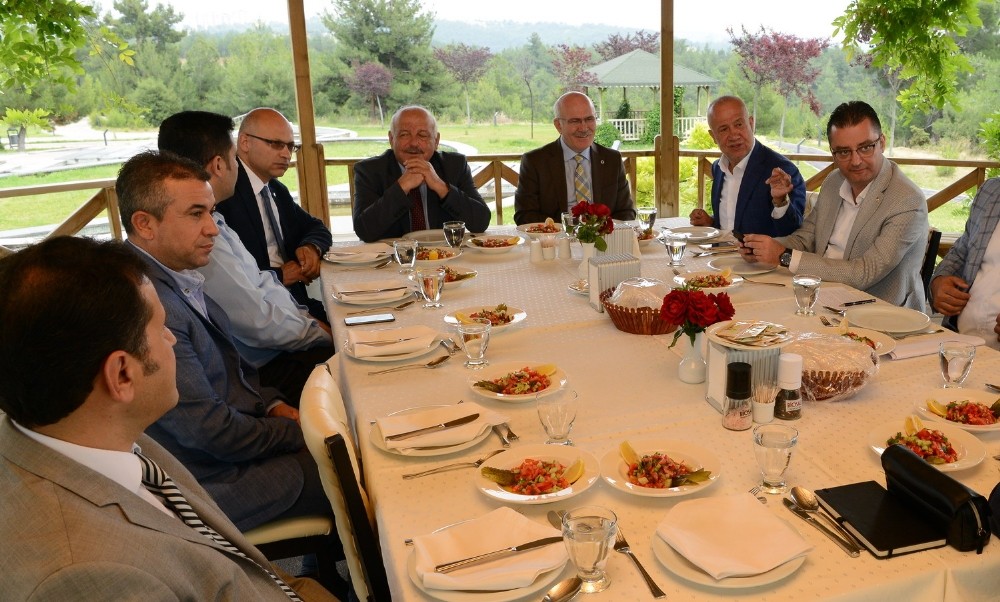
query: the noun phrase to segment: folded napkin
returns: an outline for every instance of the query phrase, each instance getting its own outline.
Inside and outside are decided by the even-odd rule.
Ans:
[[[680,554],[717,580],[728,577],[757,575],[773,569],[791,560],[807,554],[813,547],[794,529],[746,492],[723,497],[713,497],[680,502],[671,509],[665,519],[657,526],[656,533]]]
[[[507,421],[508,417],[483,407],[473,402],[432,408],[418,412],[384,417],[376,420],[383,437],[412,431],[478,413],[480,418],[472,422],[456,427],[440,430],[398,441],[384,441],[387,448],[397,450],[405,455],[411,448],[422,447],[456,445],[470,441],[489,429],[494,425],[498,425]]]
[[[408,283],[398,279],[385,279],[381,280],[347,283],[336,283],[332,286],[334,293],[339,300],[349,302],[359,302],[395,300],[407,295],[409,291],[397,287],[409,287]],[[361,293],[355,291],[374,291],[380,289],[395,289],[382,292]],[[343,295],[344,292],[357,292],[353,294]]]
[[[439,333],[430,327],[417,325],[410,327],[375,330],[348,330],[348,343],[354,357],[358,358],[399,355],[427,349],[432,344]],[[383,341],[395,341],[399,339],[407,339],[396,343],[381,345],[368,345],[362,344]]]
[[[525,587],[533,583],[539,574],[562,566],[569,560],[564,544],[557,543],[514,554],[504,558],[443,574],[434,572],[434,566],[560,534],[559,530],[533,521],[507,507],[501,507],[481,517],[459,524],[447,529],[414,538],[415,570],[425,588],[445,590],[505,590]]]
[[[336,262],[347,263],[358,263],[376,260],[388,254],[393,253],[393,248],[384,243],[368,243],[360,245],[344,246],[331,247],[327,254],[329,259]]]
[[[946,329],[943,333],[914,337],[898,341],[894,350],[888,354],[893,359],[903,359],[938,353],[940,343],[950,341],[970,343],[976,346],[985,345],[985,339],[972,335],[963,335]]]

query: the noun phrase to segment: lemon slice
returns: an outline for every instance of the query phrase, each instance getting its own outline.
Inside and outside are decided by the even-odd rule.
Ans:
[[[553,375],[557,370],[557,366],[554,364],[546,364],[535,367],[535,371],[542,375],[549,376]]]
[[[937,415],[943,417],[947,417],[947,407],[933,399],[926,399],[926,405],[928,410]]]
[[[909,415],[904,422],[904,431],[907,436],[913,435],[924,429],[924,425],[919,417],[915,415]]]
[[[569,484],[573,484],[583,476],[585,467],[582,459],[578,459],[565,470],[563,475]]]
[[[507,239],[508,245],[516,245],[520,239],[519,237],[511,237]]]
[[[460,312],[455,312],[455,318],[461,323],[470,324],[476,321],[467,314]]]
[[[625,441],[620,444],[619,448],[620,454],[625,462],[630,466],[639,462],[640,458],[637,453],[632,447],[628,441]]]
[[[720,276],[727,281],[732,282],[732,269],[730,268],[726,268],[721,272]]]
[[[838,334],[843,335],[847,334],[849,327],[849,322],[847,318],[843,318],[838,327]]]

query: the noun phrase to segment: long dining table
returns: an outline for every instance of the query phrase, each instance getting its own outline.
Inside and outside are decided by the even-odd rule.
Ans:
[[[492,434],[473,447],[437,458],[405,456],[380,450],[372,441],[372,423],[378,418],[409,408],[473,400],[506,416],[520,438],[512,447],[546,441],[533,403],[506,403],[477,396],[469,384],[475,372],[464,367],[461,351],[438,367],[369,376],[368,371],[446,355],[443,347],[409,362],[374,363],[353,358],[343,351],[349,328],[368,329],[426,325],[454,338],[455,332],[442,316],[457,309],[502,303],[525,310],[528,318],[491,336],[487,356],[490,363],[557,364],[579,395],[579,411],[571,433],[574,445],[599,459],[629,439],[656,438],[689,442],[714,451],[720,462],[719,478],[712,486],[683,497],[639,497],[614,488],[602,479],[578,496],[548,504],[516,506],[523,515],[544,525],[547,511],[594,504],[613,509],[633,551],[670,600],[745,598],[776,600],[993,600],[1000,594],[1000,544],[993,539],[980,556],[946,547],[879,560],[865,551],[854,559],[783,507],[779,496],[770,496],[765,508],[794,527],[814,547],[800,568],[784,578],[751,588],[730,589],[685,579],[659,562],[652,548],[656,527],[679,501],[745,492],[760,481],[750,432],[723,429],[719,412],[706,401],[706,384],[684,384],[677,375],[683,344],[670,348],[673,335],[648,336],[625,333],[567,286],[578,279],[581,245],[573,244],[573,257],[532,263],[527,244],[503,254],[483,254],[469,248],[448,264],[478,270],[475,279],[444,292],[442,309],[424,309],[419,302],[395,313],[395,324],[346,327],[345,313],[365,308],[333,301],[334,285],[389,279],[410,282],[391,265],[381,269],[350,269],[325,261],[321,280],[338,351],[331,362],[355,430],[366,488],[372,502],[393,600],[431,600],[440,598],[421,591],[409,577],[408,566],[413,549],[405,540],[493,511],[501,504],[480,492],[473,482],[474,469],[454,470],[407,481],[401,475],[457,461],[472,461],[501,446]],[[941,384],[937,353],[898,361],[882,356],[876,376],[852,398],[834,402],[805,402],[800,420],[789,422],[800,434],[785,476],[790,484],[816,489],[870,480],[886,484],[879,458],[869,445],[870,432],[880,425],[901,422]],[[768,320],[798,332],[821,331],[820,316],[796,316],[789,270],[779,268],[753,279],[786,284],[783,288],[745,282],[730,292],[738,320]],[[651,600],[650,592],[628,557],[612,552],[607,568],[613,584],[587,600]],[[986,496],[1000,479],[1000,433],[976,433],[989,452],[978,465],[949,474]],[[641,276],[670,282],[674,276],[663,247],[655,242],[641,248]],[[966,387],[981,391],[1000,369],[1000,353],[980,346]],[[707,270],[710,257],[694,257],[690,245],[681,271]],[[842,284],[823,282],[819,302],[845,292],[859,293]],[[451,592],[443,598],[475,601],[504,598],[484,594]],[[685,218],[658,219],[657,228],[686,225]],[[511,226],[489,230],[515,235]],[[569,562],[558,578],[573,575]],[[523,598],[539,600],[545,590]]]

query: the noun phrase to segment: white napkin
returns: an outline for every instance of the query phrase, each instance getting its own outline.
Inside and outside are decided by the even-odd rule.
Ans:
[[[346,302],[362,302],[400,299],[408,293],[408,283],[395,279],[385,279],[381,280],[347,283],[335,283],[332,287],[338,300]],[[341,295],[346,291],[362,291],[384,289],[396,289],[377,293],[360,293]],[[397,287],[407,287],[402,289]]]
[[[360,245],[344,246],[331,247],[328,252],[328,258],[333,261],[344,263],[358,263],[372,261],[393,252],[393,248],[384,243],[369,243]]]
[[[887,355],[893,359],[903,359],[938,353],[940,343],[950,341],[970,343],[976,346],[985,345],[985,339],[972,335],[963,335],[946,329],[943,333],[914,337],[898,341],[894,350]]]
[[[439,333],[430,327],[417,325],[410,327],[375,330],[348,330],[348,342],[354,356],[360,358],[404,354],[426,349],[432,344]],[[397,343],[382,345],[365,345],[364,342],[395,341],[399,339],[408,339]]]
[[[761,574],[808,553],[813,548],[795,529],[780,519],[747,492],[734,495],[690,500],[678,503],[657,527],[656,534],[683,556],[717,580],[734,576],[747,576]]]
[[[507,507],[501,507],[481,517],[465,522],[439,532],[414,538],[415,569],[425,588],[445,590],[504,590],[525,587],[533,583],[539,574],[563,566],[568,560],[565,544],[557,543],[519,553],[497,560],[443,574],[434,572],[434,566],[560,534],[559,530],[533,521]]]
[[[387,448],[397,450],[405,454],[410,448],[419,447],[458,445],[472,440],[495,425],[501,424],[509,420],[506,416],[485,408],[474,402],[431,408],[423,411],[384,417],[376,420],[383,437],[412,431],[478,413],[480,418],[465,425],[436,431],[397,441],[384,441]]]

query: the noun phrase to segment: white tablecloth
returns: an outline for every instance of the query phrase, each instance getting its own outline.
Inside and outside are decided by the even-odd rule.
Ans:
[[[460,307],[504,303],[527,310],[527,320],[493,336],[487,356],[491,362],[555,363],[567,373],[570,385],[580,393],[580,411],[571,434],[575,444],[600,458],[626,438],[650,437],[686,440],[715,451],[722,464],[720,481],[698,496],[713,496],[745,491],[761,479],[752,450],[752,431],[734,432],[722,428],[720,414],[705,401],[706,385],[683,384],[675,377],[682,347],[667,349],[672,336],[647,337],[624,333],[566,286],[576,278],[578,259],[530,263],[527,245],[504,255],[483,255],[470,250],[452,263],[479,270],[478,278],[443,294],[444,309],[426,311],[417,304],[396,312],[397,325],[425,324],[450,333],[441,316]],[[473,460],[501,446],[493,435],[470,449],[448,456],[427,458],[392,455],[376,449],[369,438],[371,420],[404,408],[473,399],[507,413],[521,444],[544,442],[545,436],[531,404],[506,404],[477,398],[467,382],[474,373],[463,367],[461,352],[439,368],[368,377],[367,371],[402,363],[378,364],[354,360],[339,352],[331,361],[357,431],[367,487],[374,503],[382,549],[394,600],[431,600],[408,579],[406,565],[412,551],[403,540],[493,510],[498,504],[472,486],[473,470],[458,470],[406,481],[400,475],[455,461]],[[823,536],[784,509],[778,496],[769,497],[768,509],[794,526],[816,547],[800,570],[780,582],[750,590],[724,590],[693,584],[674,575],[655,559],[651,547],[654,527],[680,498],[632,497],[600,481],[586,493],[562,503],[517,507],[524,515],[544,523],[545,513],[591,503],[613,508],[634,552],[671,600],[749,597],[773,600],[835,599],[840,600],[988,600],[1000,593],[1000,543],[992,541],[982,556],[947,548],[879,561],[866,552],[853,560]],[[801,433],[786,475],[789,482],[814,489],[873,479],[885,483],[879,460],[866,443],[870,431],[882,422],[899,422],[940,383],[937,356],[882,362],[876,379],[851,400],[835,403],[807,403],[801,419],[792,423]],[[818,317],[796,317],[788,270],[779,269],[756,279],[789,283],[788,289],[745,283],[732,293],[737,319],[768,319],[801,331],[821,329]],[[329,300],[333,282],[359,282],[392,276],[396,266],[377,271],[348,271],[325,263],[322,280],[338,349],[346,338],[343,313],[358,309]],[[614,584],[592,600],[648,600],[649,592],[628,558],[614,552],[607,568]],[[986,496],[998,481],[1000,464],[988,456],[978,467],[950,474]],[[978,389],[996,376],[1000,354],[980,346],[967,386]],[[642,249],[642,275],[671,281],[664,248],[655,243]],[[981,435],[990,455],[1000,453],[1000,434]],[[685,258],[687,270],[706,269],[707,258]]]

